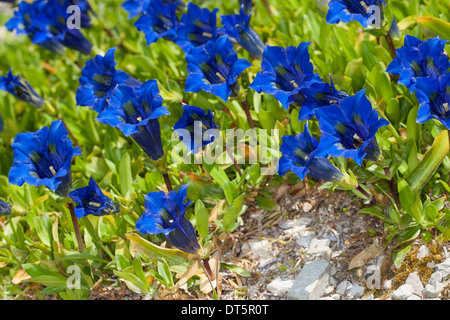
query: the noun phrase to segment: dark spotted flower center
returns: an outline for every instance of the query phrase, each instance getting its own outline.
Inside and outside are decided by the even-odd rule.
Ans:
[[[230,70],[230,66],[225,63],[221,55],[216,55],[213,61],[209,63],[204,62],[199,66],[202,70],[210,84],[221,84],[227,81]]]
[[[53,144],[48,144],[48,153],[44,154],[34,151],[30,154],[30,158],[34,164],[36,169],[36,173],[41,180],[46,178],[50,179],[54,177],[62,166],[64,162],[64,157],[58,154],[56,150],[56,146]]]

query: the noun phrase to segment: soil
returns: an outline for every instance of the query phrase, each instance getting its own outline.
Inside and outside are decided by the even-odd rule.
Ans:
[[[278,203],[277,207],[271,212],[260,209],[256,204],[252,194],[247,197],[248,210],[243,216],[243,225],[233,232],[230,238],[221,241],[221,262],[234,264],[249,272],[251,276],[241,276],[225,268],[220,269],[218,293],[221,300],[262,300],[287,299],[287,292],[280,294],[272,292],[267,289],[269,283],[275,279],[294,281],[304,264],[311,259],[306,249],[295,242],[297,233],[310,236],[316,239],[330,239],[329,246],[331,250],[330,262],[333,267],[332,275],[334,286],[345,280],[367,287],[365,276],[368,265],[376,263],[381,267],[381,284],[390,279],[392,283],[391,288],[366,289],[363,299],[387,299],[393,291],[404,283],[410,272],[418,270],[422,283],[426,284],[432,271],[429,262],[439,263],[443,261],[443,247],[434,242],[426,244],[420,238],[412,243],[412,249],[405,259],[403,265],[398,269],[394,266],[392,256],[393,244],[388,245],[381,254],[363,263],[361,267],[349,270],[350,263],[358,254],[375,243],[380,243],[386,234],[382,221],[374,216],[357,214],[366,204],[340,190],[329,194],[327,190],[309,189],[301,182],[293,186],[284,183],[273,190],[271,199]],[[146,299],[146,297],[131,291],[123,285],[119,288],[108,288],[100,287],[92,293],[89,299],[93,300],[106,299]],[[178,290],[177,294],[166,294],[151,299],[211,299],[211,294],[205,295],[200,292]],[[256,256],[254,250],[244,250],[251,241],[265,241],[266,245],[262,249],[266,254]],[[418,261],[415,256],[419,247],[424,244],[428,246],[433,254],[426,261]],[[298,230],[292,229],[298,220],[309,222],[308,227]]]

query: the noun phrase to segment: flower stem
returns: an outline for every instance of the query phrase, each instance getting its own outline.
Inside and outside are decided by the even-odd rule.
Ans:
[[[253,130],[255,128],[255,124],[250,113],[250,111],[247,103],[244,99],[242,102],[242,106],[244,110],[250,126]]]
[[[209,259],[202,259],[199,257],[197,257],[198,262],[202,267],[207,277],[210,284],[211,288],[213,292],[213,296],[216,298],[217,298],[217,294],[213,284],[212,281],[214,275],[211,268],[209,263]]]
[[[395,47],[393,41],[391,37],[388,32],[388,34],[385,35],[385,38],[388,44],[392,57],[395,58],[397,56]]]
[[[228,154],[233,161],[233,163],[236,169],[241,176],[242,174],[242,170],[235,158],[232,151],[227,144],[225,146]]]
[[[167,172],[166,172],[164,173],[163,174],[163,178],[164,176],[165,183],[169,192],[174,190],[173,189],[173,188],[169,177]]]
[[[78,141],[73,134],[70,129],[67,125],[64,119],[62,117],[60,118],[68,133],[71,139],[74,143],[76,146],[80,146],[79,142]]]
[[[70,212],[72,221],[77,239],[79,250],[82,254],[83,253],[85,252],[83,242],[81,235],[80,228],[78,222],[78,220],[75,214],[74,208],[74,204],[70,202],[69,201],[68,205]]]

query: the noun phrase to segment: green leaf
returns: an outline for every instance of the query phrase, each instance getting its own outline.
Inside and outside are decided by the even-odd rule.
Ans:
[[[229,232],[233,231],[237,220],[238,214],[237,210],[236,209],[233,205],[230,205],[226,210],[223,217],[223,229],[225,232]]]
[[[439,214],[438,210],[435,206],[430,204],[426,207],[425,211],[428,217],[431,221],[433,221],[438,218]]]
[[[230,181],[227,174],[226,173],[219,165],[215,164],[207,164],[202,157],[202,161],[203,165],[208,172],[212,179],[221,186],[223,187],[225,183]]]
[[[259,121],[263,129],[270,130],[274,128],[276,121],[276,117],[272,115],[270,111],[267,111],[263,109],[261,109],[259,115]]]
[[[447,130],[444,130],[436,137],[431,148],[427,151],[422,159],[417,166],[406,178],[407,183],[411,186],[411,189],[417,191],[421,191],[424,186],[429,181],[436,171],[442,162],[449,152],[449,135]]]
[[[149,293],[150,293],[150,289],[148,283],[141,280],[140,278],[133,274],[128,272],[124,272],[113,270],[114,274],[119,277],[129,282],[127,285],[130,289],[134,291],[137,291],[133,287],[137,288],[141,294],[145,295]],[[133,286],[130,288],[129,284],[130,282]]]
[[[132,190],[133,192],[132,181],[131,160],[129,153],[125,153],[120,161],[119,168],[119,173],[120,189],[122,196],[126,198],[127,200],[131,195]]]
[[[245,198],[246,194],[244,193],[243,193],[237,197],[233,202],[234,207],[235,206],[238,213],[239,214],[240,214],[242,210],[245,203]]]
[[[147,279],[144,273],[142,266],[142,262],[139,256],[137,254],[133,260],[132,265],[134,272],[134,273],[143,283],[147,283]]]
[[[272,211],[279,207],[278,203],[277,203],[270,199],[260,196],[256,196],[256,200],[260,208],[267,211]]]
[[[428,29],[432,33],[439,36],[442,39],[446,40],[450,40],[450,23],[436,17],[418,17],[417,16],[416,21],[421,24],[424,29]]]
[[[53,274],[55,275],[42,275],[34,277],[30,280],[27,281],[32,282],[38,283],[45,286],[52,287],[67,287],[67,278],[63,276],[58,274]]]
[[[158,261],[157,265],[157,269],[159,274],[163,278],[165,283],[168,287],[172,287],[174,286],[172,273],[171,272],[167,263],[163,258],[161,263],[161,261]]]
[[[227,181],[226,181],[223,186],[223,191],[224,189],[225,196],[230,206],[231,205],[232,205],[234,201],[238,196],[238,191],[234,183],[235,182]]]
[[[81,254],[72,254],[61,257],[56,258],[54,261],[63,261],[82,260],[89,260],[101,262],[106,264],[110,262],[97,256],[89,254],[83,253]]]
[[[195,214],[196,220],[197,230],[199,234],[200,235],[204,237],[209,234],[209,212],[207,208],[206,208],[201,200],[196,201],[195,210]]]
[[[176,249],[169,249],[158,246],[144,239],[138,235],[133,233],[129,233],[125,235],[133,244],[136,251],[140,253],[146,258],[156,262],[164,259],[174,272],[183,273],[187,270],[188,254],[180,250]]]
[[[388,103],[386,107],[386,111],[385,113],[389,120],[393,125],[398,125],[400,121],[401,117],[401,110],[399,100],[396,98],[391,98]]]
[[[409,185],[405,180],[401,180],[398,185],[399,198],[401,206],[405,211],[409,212],[411,205],[414,203],[415,199],[415,194]]]
[[[397,246],[403,243],[413,240],[419,236],[421,230],[419,226],[415,226],[408,228],[400,232],[397,238],[397,242],[396,246]]]
[[[393,261],[396,268],[399,268],[402,264],[408,253],[411,249],[412,248],[410,244],[409,244],[405,246],[405,247],[398,251],[395,251],[393,254]]]
[[[380,208],[376,206],[371,206],[373,207],[364,208],[359,211],[358,214],[367,214],[372,215],[378,218],[387,222],[391,222],[391,219],[390,219],[383,214],[381,208]]]
[[[408,172],[412,172],[417,166],[419,162],[419,161],[417,157],[417,148],[415,143],[413,143],[413,144],[408,157]]]
[[[227,263],[221,263],[221,267],[222,266],[234,272],[240,276],[245,277],[251,277],[251,274],[246,270],[236,265]]]
[[[412,108],[408,115],[407,120],[407,142],[410,143],[414,143],[418,144],[419,142],[419,126],[416,122],[418,110],[418,107],[413,107],[415,108]]]

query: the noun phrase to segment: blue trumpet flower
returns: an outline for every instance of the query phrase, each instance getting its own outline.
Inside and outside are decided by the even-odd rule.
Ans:
[[[3,90],[11,94],[19,100],[23,101],[34,107],[39,108],[44,108],[44,99],[36,93],[32,86],[23,78],[18,75],[14,76],[11,68],[9,72],[6,76],[0,78],[0,90]]]
[[[50,127],[45,127],[35,132],[21,133],[16,136],[12,144],[13,154],[14,155],[13,164],[9,173],[9,183],[21,186],[25,183],[34,186],[44,185],[57,194],[62,197],[67,196],[72,187],[71,166],[71,161],[74,156],[81,155],[81,150],[77,147],[73,148],[71,140],[67,137],[68,133],[62,121],[58,120],[52,122]]]
[[[312,84],[308,87],[304,88],[300,90],[299,95],[301,96],[300,100],[301,107],[299,113],[299,121],[311,119],[314,115],[315,109],[319,108],[333,104],[338,104],[339,100],[349,95],[347,93],[337,90],[331,80],[331,84],[318,82]]]
[[[225,26],[220,30],[226,34],[236,42],[238,43],[247,51],[253,56],[258,59],[262,58],[265,46],[260,37],[250,24],[251,14],[246,14],[245,11],[244,6],[242,6],[238,15],[222,15],[221,18],[222,24]]]
[[[122,6],[129,14],[128,18],[130,19],[134,17],[139,15],[144,14],[147,12],[147,8],[151,1],[152,0],[128,0],[123,3]]]
[[[252,0],[239,0],[240,8],[241,6],[244,10],[244,13],[248,15],[251,14],[253,5]]]
[[[64,51],[64,47],[61,42],[65,36],[55,28],[55,30],[51,30],[52,28],[51,24],[52,22],[51,18],[46,16],[45,9],[46,1],[42,0],[38,0],[31,3],[21,1],[18,5],[18,10],[14,10],[14,15],[10,20],[6,22],[5,27],[10,31],[16,31],[17,35],[26,35],[31,39],[33,44],[36,44],[48,50],[61,55]]]
[[[145,14],[142,15],[134,24],[138,30],[144,32],[148,46],[149,45],[161,38],[172,40],[176,38],[178,25],[177,10],[177,2],[164,4],[161,0],[152,0],[148,6]]]
[[[345,97],[340,100],[338,104],[323,107],[315,110],[315,114],[319,121],[319,125],[322,135],[318,149],[317,156],[329,155],[333,157],[338,157],[340,156],[353,159],[360,167],[364,158],[373,161],[377,161],[380,155],[380,150],[375,135],[380,127],[388,125],[390,123],[383,118],[379,118],[378,112],[373,108],[370,102],[365,95],[365,88],[353,96]]]
[[[110,48],[104,56],[97,55],[96,57],[86,62],[86,66],[82,70],[82,75],[79,80],[80,86],[77,90],[76,96],[77,106],[87,106],[99,113],[106,109],[108,104],[107,101],[112,97],[114,89],[119,85],[123,83],[132,86],[140,86],[142,83],[121,70],[116,70],[115,53],[116,48]]]
[[[416,96],[420,104],[420,106],[417,117],[417,123],[424,123],[433,118],[438,120],[450,131],[450,112],[449,108],[450,102],[450,73],[446,73],[448,74],[442,75],[438,78],[430,77],[418,78],[416,82]]]
[[[189,74],[186,80],[185,92],[198,92],[202,90],[210,93],[221,98],[225,103],[232,94],[238,95],[239,89],[239,83],[238,81],[239,75],[252,64],[245,59],[238,59],[237,54],[227,36],[221,36],[215,41],[211,41],[200,47],[191,49],[185,58],[188,63],[187,68]]]
[[[185,142],[184,135],[180,135],[180,137],[191,152],[195,154],[203,147],[211,143],[216,139],[213,131],[210,131],[209,139],[205,139],[204,135],[207,130],[214,129],[218,129],[219,127],[214,121],[214,115],[210,109],[207,114],[203,109],[193,106],[187,105],[183,105],[183,109],[184,111],[181,118],[176,123],[173,128],[176,131],[183,129],[190,133],[190,140]]]
[[[129,14],[128,18],[130,19],[136,16],[141,16],[139,15],[147,14],[148,12],[149,5],[154,1],[152,0],[127,0],[122,4],[122,8],[124,8]],[[184,10],[185,6],[184,2],[180,0],[159,0],[164,4],[171,4],[176,3],[177,5],[177,10]]]
[[[186,202],[188,185],[182,185],[178,191],[171,191],[167,194],[161,191],[157,192],[151,192],[145,196],[145,211],[136,224],[136,229],[143,234],[163,234],[172,245],[183,251],[191,254],[195,254],[201,249],[197,239],[194,227],[191,223],[185,216],[186,208],[193,202],[189,200]]]
[[[439,37],[434,38],[424,41],[409,35],[405,35],[404,46],[396,50],[397,55],[389,65],[386,70],[389,73],[400,76],[398,82],[409,88],[411,92],[415,92],[415,83],[418,78],[423,77],[432,77],[436,78],[447,73],[447,72],[450,67],[450,62],[448,57],[445,53],[445,48],[446,40],[440,40]]]
[[[40,46],[57,54],[62,54],[64,51],[64,46],[78,51],[84,54],[90,54],[92,46],[78,28],[69,28],[66,22],[70,16],[67,12],[68,6],[76,2],[73,1],[47,0],[36,0],[32,3],[21,1],[18,6],[18,10],[14,11],[14,16],[5,24],[6,28],[10,31],[16,30],[17,35],[26,34],[32,41],[32,43]],[[79,27],[89,25],[90,21],[88,18],[87,13],[83,12]]]
[[[216,16],[219,9],[214,9],[211,11],[206,8],[202,8],[192,2],[187,5],[187,12],[181,16],[177,35],[175,42],[187,53],[193,48],[203,45],[212,40],[216,40],[218,35],[217,20]]]
[[[88,186],[74,190],[69,193],[69,197],[76,203],[78,204],[75,208],[75,213],[78,219],[88,215],[100,216],[116,214],[120,211],[120,207],[118,203],[113,202],[110,198],[106,197],[96,183],[91,177]]]
[[[120,130],[127,136],[131,135],[134,140],[138,143],[146,154],[152,159],[156,161],[163,157],[164,153],[161,138],[160,126],[158,118],[161,116],[170,114],[167,108],[162,106],[163,99],[160,95],[156,80],[149,80],[140,86],[132,87],[125,84],[119,84],[109,102],[109,106],[97,116],[97,120],[104,124],[107,124]]]
[[[383,7],[385,4],[385,0],[330,0],[329,5],[329,9],[326,18],[327,23],[331,24],[335,24],[341,21],[345,23],[352,21],[358,21],[366,29],[371,21],[372,21],[374,13],[373,6],[377,6],[381,15],[379,18],[383,19]]]
[[[273,46],[266,46],[263,55],[261,66],[262,71],[257,74],[250,87],[259,93],[263,92],[273,95],[283,106],[286,110],[293,103],[303,103],[303,97],[299,94],[301,90],[308,87],[317,82],[322,82],[318,74],[314,73],[314,68],[310,60],[308,49],[310,42],[300,44],[297,48],[290,46],[286,48]]]
[[[278,172],[280,175],[284,175],[289,171],[290,171],[296,174],[303,180],[307,174],[313,178],[336,182],[340,182],[344,179],[344,175],[326,157],[316,157],[318,149],[319,143],[316,138],[311,136],[309,130],[307,123],[306,124],[303,132],[295,136],[282,136],[282,144],[280,149],[282,156],[280,159]]]
[[[0,199],[0,216],[5,216],[11,214],[12,208],[12,206],[8,203]]]

